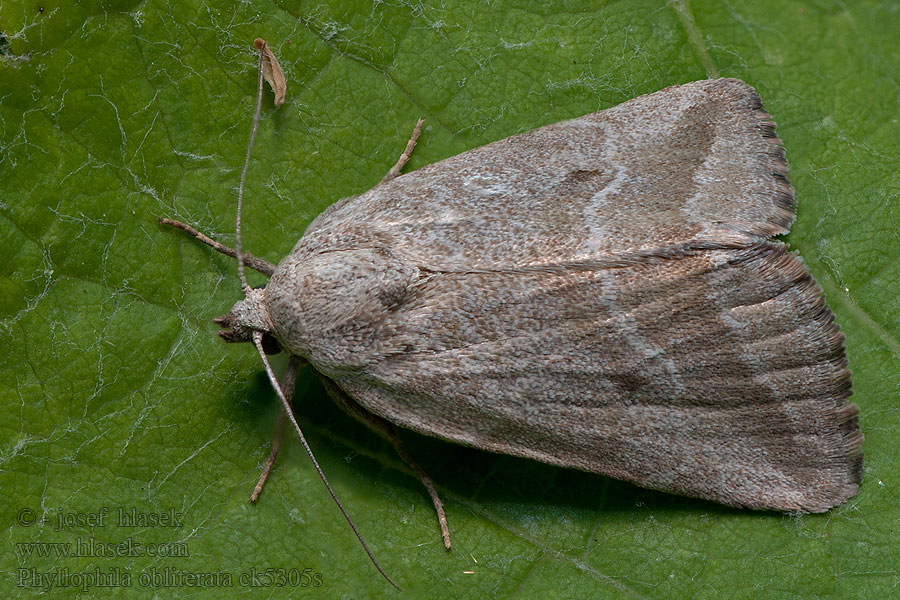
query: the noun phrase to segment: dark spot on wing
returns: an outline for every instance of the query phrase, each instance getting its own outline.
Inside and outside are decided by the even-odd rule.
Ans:
[[[603,176],[601,171],[594,169],[579,169],[570,171],[563,182],[567,184],[582,183]]]

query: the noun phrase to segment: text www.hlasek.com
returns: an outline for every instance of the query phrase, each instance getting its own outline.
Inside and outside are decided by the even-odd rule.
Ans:
[[[73,542],[16,542],[17,553],[23,558],[42,557],[56,558],[75,557],[131,557],[146,556],[169,557],[189,557],[188,545],[182,542],[162,543],[145,543],[135,542],[130,536],[121,542],[113,543],[96,542],[93,538],[86,538],[76,537]]]

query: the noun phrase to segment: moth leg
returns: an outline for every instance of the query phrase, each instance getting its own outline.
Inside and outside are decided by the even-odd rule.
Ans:
[[[437,515],[445,548],[449,550],[451,545],[449,529],[442,501],[430,477],[412,457],[403,444],[393,424],[363,408],[351,398],[331,380],[323,376],[322,381],[329,395],[343,410],[391,443],[399,456],[417,475],[431,498]]]
[[[212,239],[190,226],[179,221],[162,217],[158,217],[158,222],[164,225],[172,226],[185,232],[219,252],[236,259],[237,254],[235,250]],[[266,275],[271,276],[275,269],[274,265],[249,253],[244,253],[245,264],[250,267]]]
[[[250,498],[250,503],[255,503],[260,495],[266,481],[275,461],[280,448],[286,418],[283,409],[279,414],[277,419],[276,428],[273,438],[271,450],[254,490]]]
[[[270,452],[257,484],[250,498],[250,503],[255,503],[259,497],[275,461],[280,448],[286,417],[284,410],[280,410]],[[292,355],[281,381],[281,387],[288,402],[292,401],[295,388],[297,371],[301,362],[299,358]]]
[[[405,149],[396,163],[383,178],[380,183],[384,183],[393,179],[400,175],[402,169],[409,160],[419,138],[424,120],[423,118],[420,118],[417,123]]]
[[[393,444],[395,450],[402,460],[416,473],[429,495],[433,503],[438,519],[444,544],[448,551],[451,547],[451,543],[448,524],[442,501],[430,477],[424,470],[412,457],[405,447],[392,424],[385,422],[390,427],[389,434],[384,436]]]

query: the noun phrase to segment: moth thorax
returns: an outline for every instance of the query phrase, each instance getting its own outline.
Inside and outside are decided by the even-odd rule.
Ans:
[[[358,368],[386,352],[384,346],[398,343],[393,339],[384,337],[383,330],[391,320],[396,308],[412,298],[421,275],[417,267],[381,248],[353,248],[306,256],[290,256],[279,264],[267,285],[265,297],[267,312],[273,327],[272,333],[285,350],[308,359],[323,373],[333,376],[348,369]]]

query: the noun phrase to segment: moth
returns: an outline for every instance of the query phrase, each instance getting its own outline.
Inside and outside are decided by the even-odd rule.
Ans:
[[[422,123],[398,163],[372,190],[337,202],[317,217],[277,268],[262,261],[254,266],[271,276],[264,289],[245,288],[245,298],[218,320],[224,339],[288,352],[294,366],[308,361],[339,405],[397,443],[432,495],[449,548],[445,517],[433,484],[396,441],[395,426],[456,443],[630,481],[637,485],[750,509],[823,512],[856,494],[861,474],[862,442],[841,333],[803,261],[772,237],[786,233],[795,216],[795,201],[782,144],[755,90],[737,79],[714,79],[673,86],[602,111],[509,137],[401,175]]]

